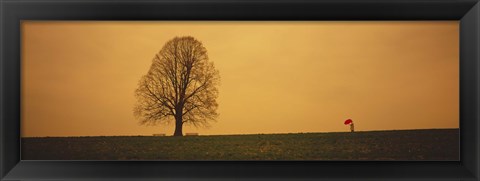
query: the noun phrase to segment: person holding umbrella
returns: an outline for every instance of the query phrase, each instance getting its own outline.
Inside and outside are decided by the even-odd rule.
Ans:
[[[351,119],[347,119],[344,123],[346,125],[350,125],[350,128],[351,132],[354,132],[354,124],[352,120]]]

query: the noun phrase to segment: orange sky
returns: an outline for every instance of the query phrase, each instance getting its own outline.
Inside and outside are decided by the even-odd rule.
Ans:
[[[141,76],[147,73],[154,55],[161,49],[165,42],[176,36],[190,35],[202,41],[221,76],[218,100],[220,117],[208,128],[185,127],[184,133],[197,132],[202,135],[217,134],[293,133],[302,132],[326,132],[349,131],[349,127],[342,124],[344,120],[350,118],[354,120],[356,131],[438,128],[459,128],[459,21],[371,22],[216,22],[154,22],[22,21],[22,136],[85,136],[108,135],[150,135],[156,133],[173,134],[173,125],[141,126],[132,114],[136,100],[134,93]]]

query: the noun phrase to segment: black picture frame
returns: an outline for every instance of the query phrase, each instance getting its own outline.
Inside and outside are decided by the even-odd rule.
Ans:
[[[480,6],[477,0],[298,0],[130,0],[0,0],[0,161],[0,180],[139,180],[310,180],[460,180],[464,181],[479,180],[480,166],[479,151],[479,98]],[[301,161],[24,161],[20,160],[20,107],[21,103],[20,84],[20,43],[21,38],[20,25],[22,20],[213,20],[273,20],[396,20],[460,20],[460,161]]]

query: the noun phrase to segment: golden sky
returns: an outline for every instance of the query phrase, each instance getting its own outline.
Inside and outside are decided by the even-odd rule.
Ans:
[[[148,135],[159,133],[173,134],[174,125],[142,126],[132,113],[136,100],[134,92],[142,75],[146,74],[154,56],[167,41],[177,36],[192,36],[202,41],[220,74],[218,119],[207,128],[184,127],[184,133],[196,132],[202,135],[221,134],[239,134],[349,131],[349,127],[342,124],[348,118],[353,119],[357,131],[438,128],[459,128],[459,21],[399,21],[393,22],[371,21],[341,22],[329,21],[307,22],[146,22],[72,21],[23,21],[22,26],[22,112],[21,124],[23,137],[40,136]]]

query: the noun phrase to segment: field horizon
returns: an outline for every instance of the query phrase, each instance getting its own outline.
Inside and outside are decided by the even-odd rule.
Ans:
[[[267,133],[249,133],[243,134],[239,133],[229,134],[201,134],[201,132],[190,132],[193,133],[198,133],[198,135],[192,135],[195,136],[231,136],[254,135],[272,135],[295,134],[315,134],[338,133],[351,133],[348,131],[335,131],[327,132],[329,131],[325,132],[289,132]],[[165,133],[153,133],[153,134],[137,135],[96,135],[88,136],[90,135],[82,136],[34,136],[20,137],[23,138],[71,138],[94,137],[151,137],[155,137],[154,134],[164,134]],[[365,132],[379,132],[400,131],[406,131],[429,130],[456,130],[460,128],[427,128],[425,129],[421,128],[419,129],[402,129],[380,130],[367,130],[355,131],[356,133]],[[172,133],[161,136],[156,136],[159,137],[171,137],[175,135],[171,134]],[[183,136],[188,136],[185,132]]]
[[[314,160],[336,160],[340,161],[359,160],[427,160],[431,161],[440,160],[459,160],[459,129],[420,129],[418,130],[397,130],[345,132],[311,133],[261,134],[231,135],[209,135],[176,137],[172,136],[106,136],[84,137],[64,137],[22,138],[22,160],[184,160]]]

